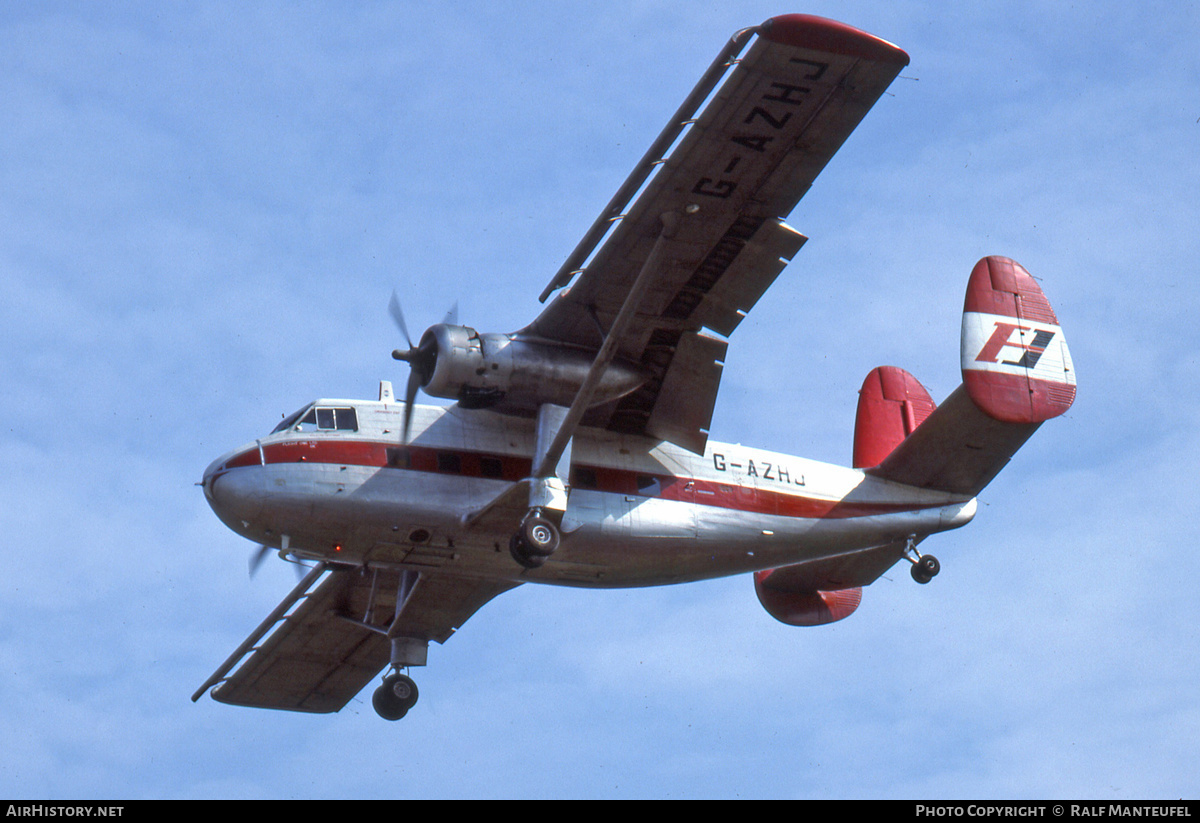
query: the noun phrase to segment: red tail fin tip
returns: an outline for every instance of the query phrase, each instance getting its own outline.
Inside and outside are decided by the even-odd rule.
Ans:
[[[908,371],[892,366],[884,366],[871,370],[864,382],[858,399],[853,450],[853,467],[858,468],[869,468],[877,465],[937,408],[927,391]]]
[[[978,261],[970,277],[964,306],[961,359],[964,382],[972,402],[981,410],[997,420],[1015,423],[1038,423],[1064,413],[1073,404],[1076,388],[1074,369],[1063,332],[1054,311],[1035,279],[1020,265],[1007,258],[991,256]]]

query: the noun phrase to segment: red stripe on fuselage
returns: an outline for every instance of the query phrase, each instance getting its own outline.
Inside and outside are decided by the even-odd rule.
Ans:
[[[573,467],[572,488],[692,503],[753,513],[800,518],[850,518],[920,510],[929,506],[822,499],[744,485],[583,464]],[[516,482],[530,475],[533,463],[529,458],[417,446],[399,446],[371,441],[343,439],[306,439],[263,444],[260,455],[258,447],[245,450],[226,461],[216,473],[239,467],[264,464],[310,463],[336,465],[352,465]]]

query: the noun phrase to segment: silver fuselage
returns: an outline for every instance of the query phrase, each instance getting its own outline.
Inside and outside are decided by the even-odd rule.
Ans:
[[[563,522],[561,546],[542,568],[527,571],[514,562],[507,547],[520,516],[500,511],[467,525],[465,515],[480,510],[529,474],[534,447],[533,420],[486,411],[416,406],[408,445],[401,444],[402,403],[322,399],[313,408],[354,408],[355,428],[287,427],[217,459],[206,470],[203,484],[207,500],[223,522],[240,535],[296,556],[356,565],[374,565],[573,586],[620,587],[670,584],[774,568],[846,553],[962,526],[974,516],[975,500],[891,483],[853,469],[731,444],[710,442],[702,456],[652,439],[581,427],[574,436],[569,502]]]

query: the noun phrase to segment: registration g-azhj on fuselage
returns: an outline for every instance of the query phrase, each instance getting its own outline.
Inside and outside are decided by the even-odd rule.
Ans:
[[[312,712],[337,711],[383,671],[371,702],[385,719],[402,718],[418,700],[409,667],[426,665],[430,641],[443,643],[490,598],[526,582],[599,588],[662,585],[751,572],[756,595],[770,615],[793,626],[815,626],[845,618],[859,606],[863,588],[906,559],[916,582],[929,583],[941,565],[917,547],[927,536],[967,524],[976,512],[976,497],[1043,421],[1066,412],[1075,397],[1075,372],[1057,318],[1036,280],[1019,263],[995,255],[978,260],[968,278],[960,344],[963,384],[938,406],[908,371],[888,365],[869,372],[859,395],[849,468],[708,438],[729,337],[807,239],[783,220],[854,128],[909,60],[899,47],[841,23],[791,14],[735,34],[541,295],[545,306],[529,326],[512,333],[481,332],[450,317],[412,341],[397,297],[390,308],[406,346],[392,353],[410,370],[402,398],[385,379],[373,400],[322,399],[301,407],[266,435],[212,462],[202,480],[209,504],[230,529],[288,560],[311,564],[300,583],[197,692],[233,704]],[[455,401],[448,407],[416,405],[418,392]]]

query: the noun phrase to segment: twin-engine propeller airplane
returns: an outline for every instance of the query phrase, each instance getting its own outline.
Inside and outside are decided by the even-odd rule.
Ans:
[[[204,473],[203,492],[229,528],[290,560],[317,561],[301,582],[198,692],[232,704],[313,712],[336,712],[387,667],[372,702],[381,717],[398,720],[415,704],[418,690],[403,669],[426,664],[429,641],[443,642],[488,600],[524,582],[593,587],[649,587],[751,572],[761,605],[784,624],[813,626],[843,619],[857,609],[863,588],[905,558],[916,581],[927,584],[940,568],[936,558],[916,551],[923,538],[970,522],[978,494],[1043,421],[1066,412],[1076,393],[1071,359],[1055,314],[1032,275],[1006,257],[986,257],[975,266],[967,287],[961,339],[962,384],[940,407],[908,372],[889,366],[871,371],[859,393],[851,469],[707,439],[728,337],[807,239],[782,220],[909,59],[898,47],[843,24],[789,14],[735,34],[540,297],[555,297],[529,326],[511,334],[480,333],[449,318],[392,355],[410,365],[403,401],[382,381],[377,401],[317,400],[286,418],[269,434],[214,461]],[[415,406],[416,390],[457,401],[450,407]],[[408,338],[397,301],[392,313]]]

